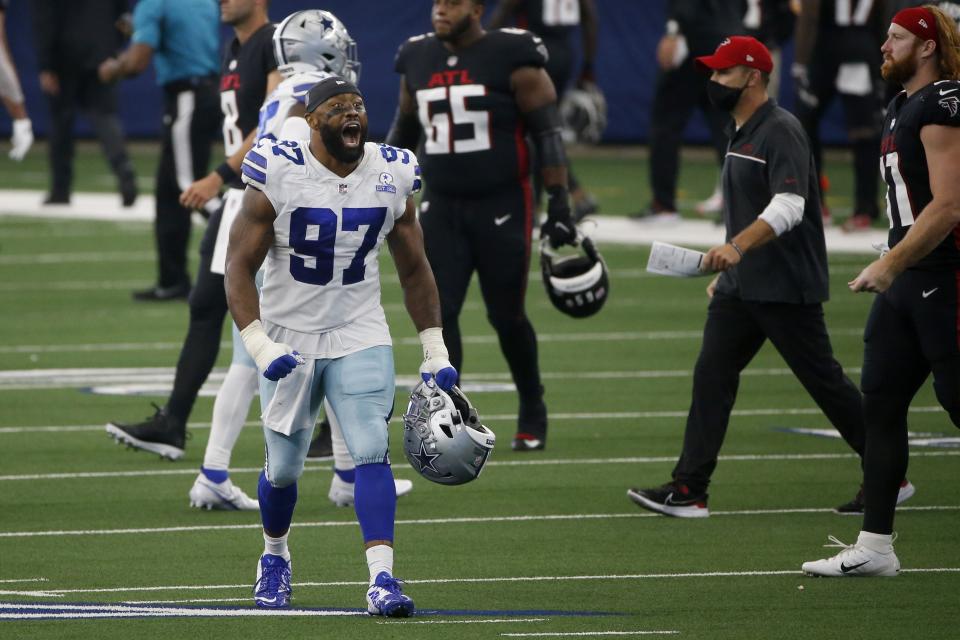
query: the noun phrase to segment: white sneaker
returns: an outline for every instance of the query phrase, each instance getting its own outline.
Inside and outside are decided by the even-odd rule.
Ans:
[[[868,548],[858,543],[846,545],[833,536],[827,536],[832,543],[824,547],[839,547],[843,549],[836,555],[830,558],[802,563],[802,571],[808,575],[824,577],[850,577],[897,576],[900,569],[900,563],[891,545],[889,553],[881,553]]]
[[[200,472],[189,492],[190,506],[210,510],[260,510],[258,501],[250,498],[229,479],[221,483],[214,483]]]
[[[695,211],[701,215],[711,215],[721,212],[723,207],[723,194],[720,185],[717,185],[714,192],[706,199],[700,202],[695,205]]]
[[[328,497],[335,506],[342,507],[348,507],[353,505],[354,501],[354,483],[350,483],[343,480],[335,473],[334,473],[330,488],[328,493]],[[411,492],[413,487],[412,481],[404,479],[394,479],[396,495],[398,497],[405,495]]]

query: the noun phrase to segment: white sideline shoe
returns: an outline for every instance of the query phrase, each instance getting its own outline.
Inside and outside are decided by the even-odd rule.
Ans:
[[[890,577],[898,575],[900,564],[891,544],[889,552],[881,553],[868,548],[859,543],[846,545],[833,536],[827,536],[832,543],[824,547],[838,547],[844,549],[837,554],[829,558],[802,563],[802,570],[805,574],[823,577],[870,577],[879,576]]]
[[[328,493],[328,497],[335,506],[342,507],[348,507],[353,505],[354,501],[354,483],[349,483],[343,480],[335,473],[334,473],[330,488]],[[395,479],[394,480],[396,496],[400,497],[411,492],[413,487],[412,481],[404,479]]]
[[[259,504],[257,500],[252,499],[228,479],[222,483],[214,483],[200,472],[189,492],[190,506],[210,510],[240,510],[244,511],[259,510]]]

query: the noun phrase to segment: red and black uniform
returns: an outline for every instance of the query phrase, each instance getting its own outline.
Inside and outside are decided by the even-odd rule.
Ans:
[[[166,406],[168,415],[185,423],[191,411],[199,390],[212,369],[218,354],[224,319],[228,309],[224,287],[224,276],[210,271],[212,255],[220,225],[222,208],[211,215],[200,246],[201,260],[197,278],[190,295],[190,323],[177,365],[173,390]],[[272,43],[274,25],[267,23],[242,44],[235,38],[226,49],[221,70],[220,92],[225,152],[228,156],[237,150],[245,138],[258,124],[259,110],[266,96],[267,77],[276,67]],[[228,187],[242,189],[243,185],[239,178]]]
[[[882,117],[883,84],[879,72],[882,61],[880,50],[888,23],[884,23],[884,0],[821,0],[815,39],[808,67],[808,84],[797,93],[796,112],[810,140],[819,175],[823,173],[822,152],[819,130],[821,120],[835,97],[839,95],[842,104],[848,136],[854,156],[854,214],[865,214],[875,219],[880,215],[876,195],[878,188],[875,161],[880,134],[879,127]]]
[[[466,49],[453,54],[432,34],[413,37],[399,48],[395,69],[404,76],[405,85],[418,107],[418,118],[424,134],[423,148],[418,152],[425,186],[420,211],[426,249],[439,289],[445,340],[454,366],[462,372],[462,347],[458,320],[473,271],[477,272],[489,320],[496,330],[521,398],[521,431],[541,432],[535,425],[523,425],[525,408],[542,407],[536,336],[524,310],[533,222],[533,207],[526,128],[510,84],[511,73],[521,67],[544,67],[548,56],[540,39],[525,30],[505,29],[490,31]]]
[[[908,463],[907,411],[913,397],[932,371],[936,396],[955,424],[960,427],[960,225],[934,249],[913,266],[896,277],[887,292],[877,295],[868,318],[864,335],[865,347],[861,386],[864,393],[864,409],[867,428],[867,455],[865,459],[865,531],[891,534],[896,496]],[[888,106],[881,145],[881,172],[887,187],[887,210],[890,223],[889,246],[896,247],[932,199],[927,159],[920,136],[923,128],[930,125],[960,127],[960,81],[933,82],[908,97],[903,91]]]

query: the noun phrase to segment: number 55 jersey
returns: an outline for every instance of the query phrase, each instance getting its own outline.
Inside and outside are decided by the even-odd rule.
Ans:
[[[268,334],[275,341],[285,342],[305,356],[313,358],[335,358],[373,346],[392,344],[380,298],[378,255],[383,242],[405,210],[407,198],[421,188],[416,157],[408,151],[367,141],[364,155],[354,172],[342,178],[323,166],[309,151],[309,140],[274,142],[264,138],[245,157],[242,168],[243,182],[261,191],[269,199],[277,214],[273,224],[274,238],[265,261],[265,273],[260,302],[261,319]]]
[[[529,155],[525,139],[526,132],[511,86],[511,75],[519,66],[545,67],[548,54],[541,40],[530,32],[517,29],[501,29],[487,32],[480,40],[456,54],[449,52],[433,33],[412,37],[399,48],[395,63],[396,71],[404,75],[406,86],[417,105],[418,118],[426,135],[420,158],[430,191],[466,197],[487,196],[504,186],[515,185],[529,176]]]

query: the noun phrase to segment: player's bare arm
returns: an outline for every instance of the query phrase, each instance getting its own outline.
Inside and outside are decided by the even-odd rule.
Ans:
[[[259,320],[259,302],[254,279],[274,239],[273,223],[276,217],[274,207],[262,192],[253,188],[246,188],[240,211],[231,229],[226,261],[225,276],[225,287],[229,309],[239,329],[243,329],[255,320]]]
[[[400,148],[415,149],[418,144],[422,129],[417,113],[417,106],[407,86],[405,76],[401,76],[397,110],[386,139],[386,143],[392,146]]]
[[[761,246],[776,238],[775,230],[764,220],[759,218],[725,244],[712,247],[705,255],[701,267],[704,272],[719,271],[724,271],[736,265],[742,260],[745,253],[751,249]]]
[[[920,136],[928,162],[932,199],[923,210],[902,240],[888,253],[865,268],[849,285],[852,291],[884,292],[899,274],[916,263],[940,244],[960,223],[960,176],[957,169],[960,165],[960,128],[937,125],[927,125],[921,129]]]
[[[518,109],[524,117],[536,139],[538,132],[551,133],[555,128],[557,138],[560,142],[562,154],[562,140],[560,136],[560,121],[556,105],[557,101],[556,89],[545,69],[536,67],[520,67],[511,74],[511,83]],[[555,185],[567,185],[565,156],[549,152],[543,159],[542,173],[545,188]],[[536,121],[540,115],[546,117],[543,122]],[[551,118],[551,113],[557,117],[555,121]]]
[[[219,172],[215,170],[203,178],[192,183],[180,196],[181,205],[188,208],[199,209],[218,194],[225,181]],[[243,159],[247,152],[252,149],[256,141],[256,129],[254,129],[246,137],[238,149],[224,161],[235,174],[239,174]],[[265,95],[270,95],[283,79],[279,71],[273,70],[268,74]]]
[[[397,269],[398,275],[404,294],[404,302],[410,316],[418,332],[429,328],[441,326],[439,296],[431,267],[425,255],[422,230],[416,216],[416,208],[412,198],[408,198],[405,211],[402,217],[397,220],[394,227],[387,237],[388,245]]]
[[[98,68],[98,75],[102,83],[109,83],[127,77],[138,75],[146,70],[150,63],[153,55],[153,48],[143,43],[134,43],[129,48],[116,58],[108,58],[101,63]]]

